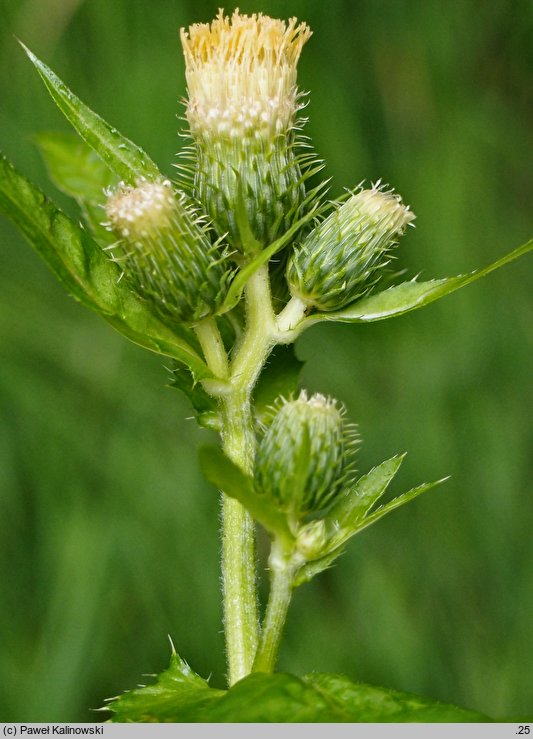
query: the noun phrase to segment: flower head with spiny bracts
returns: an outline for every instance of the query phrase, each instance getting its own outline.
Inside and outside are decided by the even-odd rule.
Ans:
[[[295,250],[288,264],[287,277],[291,293],[309,307],[324,311],[337,310],[365,295],[381,276],[381,270],[390,262],[390,252],[415,216],[397,193],[377,183],[369,189],[360,189],[341,204],[337,204],[332,213],[315,227]]]
[[[369,189],[361,189],[351,197],[352,206],[356,209],[380,230],[380,238],[389,239],[404,234],[407,225],[413,223],[415,216],[408,206],[403,204],[401,196],[393,190],[383,186],[378,182]]]
[[[180,32],[185,57],[188,94],[186,114],[193,143],[186,154],[194,166],[181,165],[182,170],[190,171],[194,196],[204,207],[219,234],[226,234],[231,245],[242,254],[255,254],[284,234],[302,217],[306,198],[305,182],[318,163],[307,147],[300,147],[297,115],[302,106],[297,84],[297,63],[303,46],[311,34],[307,25],[292,19],[287,22],[271,18],[262,14],[244,15],[237,11],[226,17],[222,10],[212,24],[196,24]]]
[[[139,296],[151,301],[162,318],[185,323],[195,323],[216,312],[224,298],[229,276],[225,253],[218,242],[213,245],[203,217],[199,216],[183,194],[175,191],[169,180],[150,181],[140,178],[134,186],[120,183],[116,190],[109,192],[105,207],[108,220],[106,226],[120,238],[111,248],[112,258],[121,265],[125,278]]]
[[[267,422],[264,434],[259,444],[256,457],[255,477],[256,487],[259,492],[267,495],[278,508],[286,512],[290,521],[296,525],[307,515],[326,509],[340,494],[352,472],[352,457],[357,438],[354,426],[344,422],[345,409],[336,401],[318,393],[310,396],[303,390],[297,398],[290,400],[281,399],[273,410],[271,420]]]

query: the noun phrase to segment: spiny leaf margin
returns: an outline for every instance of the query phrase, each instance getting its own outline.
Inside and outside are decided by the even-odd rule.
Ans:
[[[456,722],[464,723],[491,722],[490,718],[481,714],[407,693],[356,683],[344,675],[316,673],[300,678],[287,673],[267,674],[257,673],[249,675],[226,691],[212,688],[174,653],[168,670],[157,676],[154,684],[129,691],[108,701],[106,707],[100,710],[112,712],[110,723],[342,723],[411,723],[418,722],[433,723]]]

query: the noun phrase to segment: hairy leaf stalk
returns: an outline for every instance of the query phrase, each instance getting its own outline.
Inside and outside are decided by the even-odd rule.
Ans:
[[[292,595],[294,570],[288,565],[284,563],[279,566],[272,565],[271,572],[271,588],[263,625],[261,632],[261,637],[253,667],[253,672],[261,672],[270,673],[274,671],[279,653],[286,618]]]

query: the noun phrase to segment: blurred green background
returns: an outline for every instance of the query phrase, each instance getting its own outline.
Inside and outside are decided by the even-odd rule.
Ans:
[[[209,434],[196,429],[186,401],[169,388],[162,360],[126,342],[98,318],[73,302],[5,219],[0,220],[0,264],[0,721],[93,721],[102,701],[166,666],[169,656],[168,633],[195,670],[222,686],[224,678],[217,539],[219,509],[216,492],[200,479],[195,449]],[[279,668],[302,674],[310,670],[341,671],[358,680],[424,694],[499,716],[522,717],[533,714],[533,536],[531,387],[532,259],[527,257],[454,296],[414,314],[379,325],[314,327],[298,343],[307,387],[341,397],[364,438],[358,469],[363,471],[402,449],[410,452],[393,492],[450,473],[452,481],[356,538],[336,568],[296,592]],[[453,0],[267,1],[240,3],[241,11],[304,18],[315,31],[300,63],[300,87],[312,92],[307,130],[333,179],[333,196],[365,179],[382,178],[396,187],[417,214],[417,228],[402,241],[399,264],[428,278],[455,274],[487,263],[532,237],[533,7],[528,0]],[[14,39],[17,35],[48,62],[85,101],[150,153],[169,174],[179,146],[177,114],[185,91],[178,28],[214,17],[219,2],[175,0],[0,0],[0,148],[71,213],[73,208],[51,187],[31,138],[37,130],[68,130]]]

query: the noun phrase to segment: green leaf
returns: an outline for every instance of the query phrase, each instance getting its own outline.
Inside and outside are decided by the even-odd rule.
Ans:
[[[239,301],[245,286],[250,278],[262,265],[266,263],[279,251],[288,244],[295,234],[306,224],[316,217],[320,204],[317,204],[295,223],[279,238],[250,261],[239,271],[231,284],[225,299],[219,311],[221,315],[235,307]]]
[[[192,671],[177,655],[173,654],[169,669],[157,677],[155,684],[130,691],[109,701],[104,710],[112,712],[111,722],[225,723],[369,723],[392,722],[396,723],[423,722],[431,723],[456,722],[460,723],[491,722],[490,718],[481,714],[407,693],[355,683],[343,675],[317,673],[301,678],[288,674],[250,674],[227,691],[210,688],[206,682]]]
[[[331,566],[336,559],[344,553],[344,546],[348,540],[392,511],[446,480],[446,478],[430,483],[425,483],[394,499],[388,503],[372,511],[373,507],[382,496],[403,462],[405,455],[398,455],[385,461],[360,478],[335,504],[328,512],[325,517],[328,533],[328,539],[321,556],[304,564],[296,573],[293,584],[296,587],[310,580],[318,574]]]
[[[129,184],[134,184],[139,177],[150,179],[160,177],[160,173],[156,165],[144,151],[128,139],[123,136],[77,98],[49,67],[37,58],[22,42],[22,47],[37,70],[54,101],[78,133],[120,179]]]
[[[170,386],[180,390],[190,401],[193,407],[198,424],[204,427],[219,431],[221,430],[221,421],[218,409],[217,401],[205,391],[201,385],[195,381],[194,377],[188,369],[182,366],[178,366],[172,369],[172,376]]]
[[[388,503],[380,507],[373,512],[366,515],[362,523],[358,530],[368,527],[384,516],[414,499],[429,490],[447,481],[450,477],[446,477],[439,480],[428,483],[424,483],[397,497]]]
[[[58,132],[41,132],[35,136],[35,140],[45,162],[50,178],[61,191],[79,201],[102,202],[105,198],[103,190],[116,183],[118,178],[109,169],[95,151],[76,135],[72,133]]]
[[[292,536],[288,528],[285,515],[269,504],[267,497],[255,492],[253,478],[248,476],[224,454],[220,448],[213,446],[205,446],[199,451],[202,471],[207,480],[230,496],[236,499],[249,511],[253,518],[263,525],[267,531],[286,540],[292,540]]]
[[[396,455],[375,467],[368,473],[360,478],[353,487],[347,490],[337,501],[327,514],[326,520],[330,522],[335,529],[354,529],[385,492],[389,484],[401,466],[405,455]]]
[[[396,455],[377,466],[361,478],[339,498],[325,516],[325,520],[330,532],[330,538],[326,546],[326,554],[303,565],[296,574],[294,580],[294,588],[313,579],[316,575],[329,568],[344,551],[343,544],[352,536],[363,528],[361,522],[383,494],[400,467],[405,455]]]
[[[128,691],[121,695],[108,701],[108,707],[99,710],[113,711],[112,722],[137,722],[141,723],[154,722],[202,722],[207,707],[222,696],[225,692],[210,688],[207,682],[191,670],[191,668],[173,651],[169,668],[156,677],[156,682],[152,685]]]
[[[97,203],[86,200],[84,201],[79,201],[79,203],[83,218],[98,245],[104,248],[116,241],[116,236],[102,225],[103,214],[102,203]]]
[[[368,512],[361,518],[356,518],[352,519],[348,516],[346,520],[345,528],[334,528],[334,532],[328,543],[329,551],[334,551],[354,535],[367,528],[389,513],[414,499],[425,492],[449,479],[448,477],[429,483],[425,483],[395,498],[387,504],[381,506],[372,512]]]
[[[408,693],[356,683],[343,675],[324,673],[308,675],[304,680],[315,689],[342,707],[348,707],[356,722],[375,723],[395,722],[402,723],[423,722],[432,723],[447,722],[468,723],[493,721],[488,717],[475,712]]]
[[[152,313],[148,304],[135,296],[119,278],[120,272],[117,266],[109,260],[87,232],[53,205],[40,190],[15,170],[5,157],[0,154],[0,209],[19,229],[44,260],[70,294],[84,305],[101,314],[114,328],[134,342],[157,353],[172,357],[186,364],[198,379],[212,376],[208,368],[187,340],[191,332],[181,326],[172,331]]]
[[[327,554],[317,559],[306,562],[301,568],[297,570],[293,578],[293,587],[295,588],[305,583],[310,581],[317,575],[330,568],[333,564],[344,552],[344,548],[340,545],[335,549]]]
[[[254,403],[256,419],[260,422],[264,420],[268,411],[279,397],[288,398],[297,391],[299,376],[305,363],[296,357],[294,345],[282,345],[275,348],[269,358],[268,362],[259,379],[254,392]]]
[[[59,132],[45,132],[37,135],[35,139],[46,166],[50,178],[57,188],[76,200],[81,209],[85,219],[100,243],[105,246],[116,238],[100,224],[106,219],[103,207],[106,199],[105,190],[117,184],[119,178],[113,174],[97,153],[75,134]]]
[[[409,281],[357,301],[338,311],[315,314],[304,320],[299,327],[303,329],[315,323],[322,321],[334,321],[354,323],[363,323],[388,319],[418,309],[467,285],[525,254],[533,249],[533,239],[488,266],[468,274],[423,282]]]

